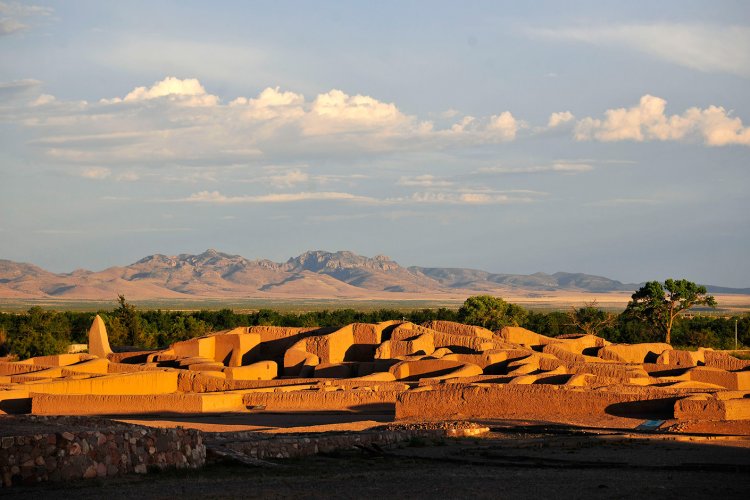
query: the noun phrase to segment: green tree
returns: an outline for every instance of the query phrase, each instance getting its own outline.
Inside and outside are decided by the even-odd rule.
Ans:
[[[517,326],[523,323],[528,313],[526,310],[519,306],[505,301],[501,298],[488,295],[481,295],[468,297],[461,307],[458,312],[458,321],[464,323],[483,327],[494,331],[506,326]]]
[[[715,308],[717,304],[713,296],[707,294],[706,288],[684,279],[679,280],[667,279],[663,285],[657,281],[650,281],[634,293],[626,309],[626,313],[631,314],[654,327],[663,336],[665,343],[671,343],[671,334],[675,319],[683,311],[699,305],[704,305]]]
[[[8,339],[8,336],[4,327],[0,325],[0,357],[7,355],[8,351],[8,347],[7,343]]]
[[[21,316],[17,330],[8,339],[9,351],[22,359],[31,357],[58,354],[64,352],[70,341],[70,325],[64,317],[52,311],[45,311],[40,307],[36,306],[29,309],[25,316]]]
[[[586,303],[580,308],[571,307],[571,309],[568,313],[569,324],[585,334],[599,336],[601,331],[615,323],[616,316],[612,314],[602,310],[597,307],[597,300],[594,301]]]
[[[130,346],[134,346],[139,345],[143,336],[141,320],[139,313],[132,304],[127,303],[124,295],[118,295],[118,307],[115,312],[116,317],[124,328],[127,333],[127,338]]]

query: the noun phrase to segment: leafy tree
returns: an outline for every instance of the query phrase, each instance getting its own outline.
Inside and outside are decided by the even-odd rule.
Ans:
[[[8,336],[4,327],[0,325],[0,357],[7,355],[8,351],[8,347],[7,343],[8,339]]]
[[[506,326],[517,326],[523,323],[528,313],[526,310],[519,306],[505,301],[501,298],[488,295],[480,295],[467,298],[461,307],[458,312],[458,321],[463,323],[481,326],[494,331]]]
[[[521,326],[537,333],[547,336],[554,337],[565,334],[573,334],[579,332],[570,323],[567,313],[560,311],[538,312],[530,311]]]
[[[617,320],[615,315],[602,310],[597,307],[597,300],[585,304],[579,308],[572,307],[568,314],[569,323],[578,330],[586,334],[591,335],[599,336],[601,331],[610,326]]]
[[[22,359],[37,356],[42,356],[62,353],[70,342],[69,334],[70,326],[65,319],[57,313],[50,311],[45,311],[40,307],[36,306],[29,309],[26,317],[21,317],[16,331],[9,335],[8,344],[10,352],[17,355]]]
[[[124,295],[118,295],[118,307],[115,313],[115,315],[127,333],[128,342],[130,346],[135,346],[140,344],[143,339],[142,325],[140,316],[134,305],[127,303]]]
[[[631,314],[654,327],[663,336],[666,343],[671,343],[671,334],[675,319],[681,312],[698,305],[704,305],[715,308],[717,304],[713,296],[708,295],[705,287],[683,279],[679,280],[667,279],[663,285],[657,281],[650,281],[634,293],[626,309],[626,313]]]

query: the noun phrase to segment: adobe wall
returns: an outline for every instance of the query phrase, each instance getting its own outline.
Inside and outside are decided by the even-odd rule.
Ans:
[[[110,362],[117,363],[126,363],[130,364],[141,363],[145,363],[150,355],[152,355],[159,352],[154,350],[145,350],[143,351],[134,351],[116,352],[108,355],[107,358]]]
[[[28,390],[24,388],[20,389],[0,390],[0,415],[7,414],[17,414],[30,412],[31,406],[31,401]]]
[[[265,411],[304,411],[308,410],[321,411],[325,410],[332,411],[392,411],[399,391],[371,390],[345,390],[281,392],[260,392],[248,393],[244,395],[244,403],[248,406],[265,406]]]
[[[726,370],[746,370],[750,369],[750,360],[742,360],[721,352],[717,352],[710,349],[705,349],[703,352],[706,366]]]
[[[383,330],[392,325],[388,324],[355,323],[351,325],[353,336],[353,344],[346,350],[345,357],[346,361],[371,361],[375,356],[376,350],[383,340]]]
[[[145,371],[112,375],[107,375],[77,380],[73,379],[48,382],[34,383],[27,384],[25,388],[31,392],[61,394],[108,394],[127,395],[173,393],[177,390],[178,371],[165,371]]]
[[[0,476],[4,487],[33,484],[45,481],[66,481],[78,479],[116,476],[131,473],[145,474],[149,468],[197,468],[205,465],[206,451],[200,431],[184,429],[157,429],[141,427],[131,427],[127,429],[122,428],[0,437]]]
[[[728,420],[746,420],[750,419],[750,399],[746,398],[747,394],[738,394],[737,397],[730,399],[723,399],[710,394],[697,394],[692,396],[678,400],[675,404],[674,410],[675,418],[685,420],[711,420],[715,421]]]
[[[656,413],[671,416],[678,393],[650,388],[631,388],[620,391],[581,389],[551,385],[499,385],[490,387],[462,386],[447,383],[432,390],[402,392],[398,395],[396,403],[396,419],[433,418],[438,419],[470,418],[529,419],[565,422],[571,419],[585,419],[597,415],[627,416],[633,414]]]
[[[247,327],[247,333],[255,333],[260,335],[260,343],[252,348],[245,357],[244,363],[263,360],[272,360],[277,362],[281,366],[286,350],[290,348],[300,340],[306,337],[314,335],[321,335],[335,331],[335,328],[300,327],[252,326],[254,327]]]
[[[599,350],[599,356],[603,359],[623,363],[654,363],[664,351],[672,350],[671,344],[663,343],[641,343],[637,344],[611,344],[604,347]]]
[[[35,415],[116,415],[166,413],[194,413],[244,410],[242,394],[224,393],[186,394],[121,395],[63,394],[37,394],[31,393],[31,412]]]
[[[457,335],[474,336],[488,339],[492,339],[494,336],[493,332],[482,327],[463,324],[455,322],[439,320],[433,320],[422,324],[423,327],[440,332],[448,334]]]
[[[24,364],[17,362],[0,362],[0,375],[14,375],[31,373],[42,370],[48,368],[42,366],[31,364]]]

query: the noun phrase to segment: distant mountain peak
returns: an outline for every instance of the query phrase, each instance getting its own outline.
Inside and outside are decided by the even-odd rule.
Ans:
[[[403,269],[397,263],[382,255],[379,255],[373,258],[362,256],[347,250],[332,252],[321,250],[308,251],[296,257],[290,258],[286,264],[287,269],[299,271],[304,270],[314,272],[328,271],[342,269],[366,269],[388,271]]]
[[[93,272],[80,269],[70,273],[55,274],[30,264],[26,264],[0,259],[0,298],[50,298],[112,300],[120,293],[131,299],[264,297],[315,298],[347,298],[368,299],[373,297],[420,298],[426,295],[459,297],[474,294],[504,295],[510,291],[525,293],[564,291],[599,293],[633,291],[641,285],[623,283],[600,276],[577,273],[496,274],[474,269],[452,268],[403,267],[385,255],[366,257],[347,250],[332,252],[321,250],[307,251],[280,264],[267,259],[250,260],[210,248],[199,254],[181,254],[174,256],[155,254],[145,257],[130,265]],[[710,292],[750,294],[750,289],[737,289],[708,286]]]

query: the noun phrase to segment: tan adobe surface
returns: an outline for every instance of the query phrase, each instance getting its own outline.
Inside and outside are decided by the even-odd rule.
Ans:
[[[533,419],[562,422],[631,422],[633,426],[645,419],[681,419],[689,422],[750,420],[750,363],[707,348],[694,351],[673,350],[668,344],[614,344],[589,334],[550,338],[522,328],[507,327],[495,333],[479,327],[437,320],[421,325],[396,321],[373,324],[354,323],[338,329],[308,328],[242,327],[176,343],[163,350],[138,352],[112,352],[103,321],[97,316],[89,332],[89,352],[40,357],[16,362],[0,362],[0,413],[99,415],[174,414],[268,411],[387,411],[402,419],[451,419],[456,418]]]

